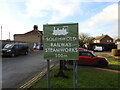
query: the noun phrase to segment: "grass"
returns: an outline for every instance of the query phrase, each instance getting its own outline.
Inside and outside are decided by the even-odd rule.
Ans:
[[[78,70],[78,77],[77,88],[118,88],[118,74],[116,73],[103,71],[95,70]],[[65,75],[69,76],[69,78],[64,78],[60,77],[56,78],[53,76],[58,73],[58,69],[55,69],[51,71],[51,88],[73,88],[73,70],[68,71],[64,71]],[[38,88],[47,88],[47,79],[45,75],[43,78],[31,87],[31,89]]]
[[[109,63],[108,67],[104,67],[110,69],[120,70],[120,61],[117,59],[113,58],[113,57],[106,54],[99,53],[95,53],[95,55],[102,56],[106,58],[108,58],[106,59],[110,62]]]
[[[92,69],[94,70],[90,69],[87,69],[87,70],[83,68],[84,69],[78,69],[78,75],[77,88],[86,89],[90,89],[90,88],[94,89],[101,88],[112,89],[119,88],[118,83],[119,85],[119,74],[117,73],[105,71],[98,70]],[[51,88],[73,88],[73,70],[68,71],[66,70],[64,71],[65,75],[66,75],[70,78],[64,78],[60,77],[56,78],[53,76],[58,73],[58,69],[53,69],[51,72],[51,77],[50,75],[51,80],[50,84]],[[119,61],[116,59],[106,54],[96,53],[94,54],[97,54],[95,55],[102,56],[108,59],[109,63],[108,67],[105,68],[111,69],[120,70],[119,64],[120,66],[120,61]],[[43,78],[33,85],[30,89],[39,88],[47,88],[47,78],[45,75]]]

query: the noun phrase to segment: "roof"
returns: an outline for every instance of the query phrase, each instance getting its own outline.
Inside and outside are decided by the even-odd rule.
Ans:
[[[100,35],[102,36],[98,36],[94,39],[96,40],[100,40],[104,38],[106,36],[107,36],[112,39],[110,36],[106,35]]]
[[[14,34],[14,36],[17,35],[24,35],[35,32],[40,33],[42,36],[43,32],[38,30],[33,30],[28,32],[27,32],[23,34]]]
[[[34,30],[30,31],[24,34],[28,34],[33,32],[37,32],[41,34],[42,34],[42,31],[37,30]]]

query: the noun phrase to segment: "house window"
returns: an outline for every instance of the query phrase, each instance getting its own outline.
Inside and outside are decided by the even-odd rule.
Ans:
[[[107,40],[107,42],[112,42],[112,40]]]
[[[97,43],[97,40],[94,40],[94,43]]]
[[[98,40],[94,40],[94,43],[100,43],[100,41]]]
[[[98,43],[101,41],[97,40],[97,44]]]

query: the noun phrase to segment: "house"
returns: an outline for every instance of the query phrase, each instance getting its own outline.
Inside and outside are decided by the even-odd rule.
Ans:
[[[116,46],[117,44],[117,49],[120,49],[120,38],[119,38],[115,40]]]
[[[120,49],[120,42],[117,42],[116,45],[117,45],[117,49]]]
[[[100,36],[95,37],[93,41],[92,42],[88,44],[88,49],[95,50],[96,47],[102,47],[102,51],[110,51],[112,49],[118,48],[117,47],[113,41],[113,37],[112,39],[109,35],[103,35],[103,34]]]
[[[111,36],[105,35],[101,34],[103,35],[96,37],[95,38],[93,41],[93,43],[113,43],[113,38],[109,37]]]
[[[120,43],[118,44],[117,45],[117,49],[120,49]]]
[[[36,25],[34,25],[33,28],[34,29],[30,31],[23,34],[14,34],[14,41],[17,41],[29,43],[33,43],[37,45],[42,46],[43,42],[43,32],[38,30],[38,26]]]

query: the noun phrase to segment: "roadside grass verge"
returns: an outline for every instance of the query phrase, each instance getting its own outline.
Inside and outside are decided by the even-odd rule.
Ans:
[[[108,58],[106,59],[110,62],[109,63],[108,67],[104,67],[110,69],[120,70],[120,61],[117,59],[113,58],[113,57],[106,54],[100,53],[95,53],[95,55],[102,56],[106,58]]]
[[[77,89],[78,88],[82,88],[80,89],[85,88],[109,88],[109,89],[112,88],[110,89],[118,88],[118,73],[109,72],[105,71],[95,70],[80,70],[79,68],[78,73]],[[64,70],[65,75],[66,75],[70,78],[65,78],[59,77],[55,78],[54,75],[58,73],[58,69],[55,69],[51,71],[51,76],[50,74],[51,80],[51,88],[73,88],[73,70],[65,71]],[[47,78],[45,75],[43,78],[33,85],[30,89],[30,90],[38,88],[47,88]]]

